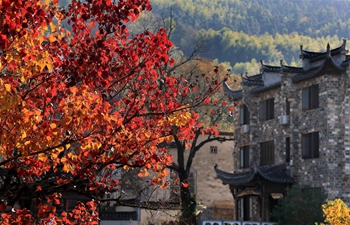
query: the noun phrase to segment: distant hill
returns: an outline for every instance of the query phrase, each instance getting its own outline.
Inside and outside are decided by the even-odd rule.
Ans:
[[[254,72],[259,68],[258,63],[261,59],[268,63],[277,64],[283,58],[288,64],[295,65],[299,64],[300,45],[303,44],[305,49],[316,51],[325,51],[328,41],[334,47],[340,46],[343,38],[349,38],[350,24],[350,1],[324,0],[297,1],[293,0],[151,0],[153,7],[152,13],[156,15],[162,15],[169,18],[170,9],[176,19],[177,26],[171,40],[184,51],[193,45],[194,38],[207,40],[208,51],[203,56],[223,62],[228,61],[233,68],[233,73],[239,73],[247,71]]]
[[[216,59],[218,63],[227,62],[226,65],[231,65],[233,74],[238,74],[243,72],[258,73],[260,59],[270,64],[278,64],[282,58],[288,65],[299,65],[300,44],[306,49],[312,51],[325,51],[328,42],[334,48],[340,46],[343,38],[350,39],[350,0],[151,0],[153,8],[151,12],[142,14],[136,24],[130,24],[129,27],[135,32],[141,32],[145,29],[169,22],[170,11],[175,19],[176,27],[170,38],[173,42],[185,55],[191,53],[197,40],[201,40],[206,45],[206,51],[199,52],[201,56],[212,60]],[[72,0],[59,0],[62,6],[69,4]],[[162,20],[157,24],[154,20]]]
[[[226,27],[234,31],[242,31],[249,35],[260,35],[267,33],[274,35],[278,34],[290,34],[294,32],[315,38],[330,35],[336,35],[340,37],[344,37],[349,35],[350,21],[350,1],[346,0],[297,0],[299,1],[291,0],[151,0],[154,12],[166,14],[172,6],[174,14],[181,16],[179,21],[198,30],[203,29],[209,29],[220,30]]]

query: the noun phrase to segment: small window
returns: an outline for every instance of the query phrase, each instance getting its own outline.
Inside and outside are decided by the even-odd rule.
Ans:
[[[240,167],[241,169],[248,168],[249,168],[249,146],[243,146],[245,147],[241,147],[240,152]]]
[[[285,155],[286,159],[285,157],[286,162],[290,162],[290,137],[287,137],[286,140],[285,153]]]
[[[273,98],[265,100],[261,101],[260,100],[259,107],[259,116],[260,120],[269,120],[274,119],[274,98]]]
[[[261,166],[270,165],[274,164],[274,157],[275,159],[274,150],[274,142],[273,140],[271,141],[260,143],[260,164]]]
[[[290,102],[287,97],[286,102],[286,115],[290,115]]]
[[[319,132],[314,132],[312,133],[302,134],[302,158],[305,159],[319,158]]]
[[[302,109],[305,110],[310,110],[314,109],[319,108],[319,85],[317,84],[318,85],[313,85],[302,89]]]
[[[248,107],[246,105],[242,105],[240,108],[240,125],[246,125],[250,123],[250,113]]]
[[[217,146],[210,146],[210,153],[215,154],[217,153]]]

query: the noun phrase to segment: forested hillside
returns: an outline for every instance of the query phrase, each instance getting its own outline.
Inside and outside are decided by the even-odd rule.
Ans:
[[[201,54],[211,59],[216,59],[220,62],[229,62],[233,68],[233,73],[239,73],[247,71],[252,72],[259,71],[258,61],[263,60],[267,63],[277,64],[283,58],[288,65],[298,65],[299,61],[300,45],[304,45],[304,48],[313,51],[324,51],[328,42],[334,47],[338,47],[341,43],[343,38],[349,38],[350,22],[350,1],[324,0],[301,1],[287,0],[150,0],[153,4],[152,14],[169,17],[171,11],[177,25],[175,30],[171,37],[173,42],[185,52],[193,45],[194,39],[205,40],[208,47],[206,54]]]
[[[301,35],[305,35],[313,37],[319,37],[326,36],[330,34],[342,37],[347,35],[350,27],[350,2],[345,0],[310,0],[306,1],[284,0],[174,0],[151,0],[155,12],[167,13],[171,6],[174,13],[182,16],[182,21],[196,29],[211,29],[219,30],[225,27],[235,31],[242,31],[250,35],[260,35],[267,32],[273,35],[278,33],[283,34],[289,34],[293,32],[297,32]]]

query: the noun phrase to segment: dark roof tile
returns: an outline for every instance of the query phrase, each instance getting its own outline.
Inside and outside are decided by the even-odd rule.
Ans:
[[[223,87],[225,94],[234,100],[238,100],[242,98],[243,97],[242,90],[236,90],[236,91],[231,89],[226,82],[223,82]]]
[[[296,74],[293,78],[292,76],[292,81],[296,83],[301,81],[320,76],[328,73],[331,74],[341,74],[345,72],[346,68],[349,64],[349,62],[343,62],[342,64],[338,65],[335,63],[331,56],[328,56],[325,60],[323,64],[318,67],[315,67],[309,70],[302,73]]]
[[[339,54],[343,52],[347,52],[349,51],[345,50],[346,43],[346,39],[343,39],[343,42],[341,46],[337,48],[330,50],[329,43],[327,46],[327,51],[325,52],[315,52],[307,51],[303,50],[302,45],[300,47],[301,53],[300,58],[306,58],[310,59],[310,62],[313,62],[324,59],[329,55],[334,56]],[[330,52],[330,53],[327,52],[331,51]]]
[[[214,168],[218,178],[222,180],[223,184],[227,185],[226,184],[235,186],[247,184],[252,182],[259,177],[271,182],[278,183],[285,183],[290,184],[294,183],[294,179],[286,173],[286,164],[277,164],[279,165],[260,166],[256,166],[248,171],[239,173],[229,173],[218,169],[216,164]]]

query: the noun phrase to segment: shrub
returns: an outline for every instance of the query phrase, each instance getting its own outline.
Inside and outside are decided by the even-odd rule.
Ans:
[[[327,202],[326,204],[322,205],[323,212],[326,218],[325,217],[325,222],[334,225],[345,225],[350,224],[350,208],[340,199],[335,199],[335,200]]]
[[[288,189],[285,197],[280,199],[277,206],[276,205],[271,214],[272,216],[277,218],[280,224],[287,225],[312,225],[317,222],[321,222],[324,220],[322,210],[322,205],[325,201],[326,195],[321,189],[317,188],[313,188],[309,186],[294,186]]]

